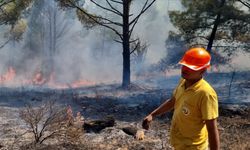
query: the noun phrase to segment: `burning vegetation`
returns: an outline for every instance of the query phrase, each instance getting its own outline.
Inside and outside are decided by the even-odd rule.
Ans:
[[[238,53],[244,55],[249,53],[250,42],[250,17],[249,10],[250,6],[248,0],[217,0],[195,1],[181,0],[179,4],[183,10],[176,9],[170,10],[173,3],[165,0],[145,0],[141,1],[125,0],[109,0],[103,1],[92,0],[0,0],[0,32],[0,67],[0,149],[37,150],[76,149],[130,150],[154,149],[152,150],[172,149],[169,143],[169,131],[172,111],[157,118],[148,131],[142,129],[141,125],[143,117],[171,96],[174,88],[177,84],[180,77],[175,74],[176,65],[187,48],[199,46],[206,47],[212,57],[212,66],[205,78],[213,85],[218,93],[220,108],[219,126],[222,149],[250,149],[250,111],[249,107],[250,95],[250,75],[249,70],[242,72],[232,62]],[[244,60],[244,64],[249,68],[248,60]],[[171,22],[175,28],[168,26]]]
[[[96,83],[91,81],[85,80],[80,80],[74,81],[71,83],[65,83],[57,82],[55,79],[55,73],[53,72],[48,76],[46,76],[40,71],[35,72],[31,78],[29,79],[19,79],[15,69],[13,67],[9,67],[5,73],[1,75],[0,76],[0,86],[5,87],[12,86],[16,87],[21,86],[37,86],[50,88],[55,89],[56,89],[77,88],[85,86],[92,86],[96,84]]]

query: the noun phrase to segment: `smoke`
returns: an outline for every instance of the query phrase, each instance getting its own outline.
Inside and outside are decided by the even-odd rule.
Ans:
[[[10,44],[3,48],[0,52],[0,73],[3,74],[9,66],[13,66],[17,71],[17,78],[32,78],[37,71],[51,70],[53,71],[48,73],[44,71],[48,79],[51,72],[53,72],[55,80],[62,83],[68,83],[81,80],[93,81],[97,83],[117,82],[121,82],[122,76],[122,45],[112,40],[115,35],[108,29],[98,27],[88,30],[80,23],[73,12],[66,12],[57,8],[56,9],[56,31],[62,31],[61,37],[56,39],[56,50],[52,53],[48,45],[51,40],[46,36],[51,33],[47,31],[53,31],[48,24],[48,18],[43,18],[46,14],[37,8],[32,11],[33,18],[29,17],[29,21],[28,25],[33,25],[33,27],[29,27],[22,41],[18,43]],[[178,2],[160,0],[155,2],[155,3],[148,11],[143,14],[134,31],[133,37],[138,37],[149,45],[146,60],[147,64],[157,63],[166,54],[165,45],[165,41],[168,35],[168,31],[174,29],[169,20],[168,11],[174,7],[180,7]],[[131,9],[131,13],[137,14],[145,3],[142,1],[134,1]],[[99,12],[109,17],[109,14],[101,12],[99,8],[95,7],[86,1],[87,8],[92,12]],[[1,36],[1,41],[5,41],[4,40]],[[1,30],[2,34],[4,32],[2,28]],[[52,63],[53,63],[53,67],[51,68]]]
[[[142,16],[138,24],[135,29],[135,34],[137,34],[144,41],[148,43],[149,47],[148,46],[148,51],[146,59],[146,62],[148,65],[156,63],[162,58],[166,55],[166,51],[165,42],[168,36],[168,32],[171,30],[175,30],[175,29],[171,23],[168,15],[168,11],[180,9],[180,3],[181,2],[177,1],[167,0],[169,1],[156,1],[154,5]],[[143,3],[143,2],[139,1],[135,1],[135,5],[134,6],[133,11],[137,11],[142,7]]]
[[[250,60],[250,56],[249,54],[245,52],[246,53],[242,53],[238,52],[238,54],[233,58],[232,63],[233,68],[237,68],[237,70],[250,70],[250,64],[249,66]]]
[[[72,28],[68,37],[65,37],[65,41],[67,41],[67,44],[62,46],[59,51],[61,52],[56,56],[55,61],[57,68],[61,75],[59,78],[62,80],[82,79],[90,80],[97,82],[109,82],[116,81],[121,75],[122,58],[120,45],[111,41],[107,42],[103,39],[105,35],[101,31],[105,30],[102,28],[97,28],[96,30],[86,31],[79,22],[76,21]]]

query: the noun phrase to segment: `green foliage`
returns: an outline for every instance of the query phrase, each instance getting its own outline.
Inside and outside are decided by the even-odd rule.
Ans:
[[[80,22],[87,28],[91,28],[97,25],[97,22],[100,22],[100,17],[94,14],[90,14],[87,10],[82,7],[82,5],[83,5],[85,1],[83,0],[57,0],[57,1],[59,5],[62,9],[67,9],[76,8],[76,14]]]
[[[96,21],[97,23],[97,21],[100,22],[100,18],[99,20],[98,16],[91,14],[88,13],[87,10],[85,10],[81,8],[82,9],[77,9],[76,12],[77,15],[79,20],[85,27],[90,28],[91,28],[97,25]],[[95,19],[90,19],[93,18]]]
[[[22,12],[26,10],[30,5],[33,1],[34,0],[18,0],[6,1],[2,0],[0,3],[1,8],[0,15],[0,25],[3,24],[8,24],[13,25],[21,18]]]
[[[5,38],[7,38],[7,40],[4,44],[0,46],[0,48],[2,48],[10,41],[20,41],[22,38],[22,36],[26,29],[27,24],[23,16],[22,17],[24,11],[28,10],[29,7],[33,0],[1,0],[0,3],[0,25],[10,25],[10,27],[11,29],[5,33]]]
[[[27,27],[27,23],[24,19],[20,19],[13,27],[10,32],[10,37],[8,37],[12,40],[18,41],[22,39],[22,36],[24,32],[25,32]]]
[[[79,4],[76,6],[80,6],[79,7],[84,4],[85,1],[83,0],[56,0],[61,8],[63,9],[72,8],[73,4]]]
[[[223,5],[222,0],[208,0],[204,1],[194,0],[193,1],[187,0],[182,0],[182,4],[186,9],[183,11],[173,11],[169,12],[171,21],[175,27],[179,30],[177,34],[179,34],[185,41],[187,46],[191,47],[195,45],[201,45],[205,48],[214,26],[216,17],[220,16],[219,23],[214,41],[213,49],[217,51],[224,51],[230,56],[236,52],[240,50],[249,51],[250,38],[250,14],[249,9],[243,8],[233,0],[225,0],[225,3]],[[225,60],[229,60],[228,58]]]

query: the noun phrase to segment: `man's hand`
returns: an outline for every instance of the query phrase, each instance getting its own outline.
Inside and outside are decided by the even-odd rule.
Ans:
[[[147,130],[148,130],[150,126],[150,122],[151,123],[153,118],[151,114],[146,117],[144,119],[142,123],[142,127]]]
[[[150,125],[150,124],[155,116],[162,114],[174,108],[175,100],[175,99],[173,96],[172,98],[167,100],[156,109],[147,116],[144,119],[142,123],[142,127],[147,130],[149,129]]]

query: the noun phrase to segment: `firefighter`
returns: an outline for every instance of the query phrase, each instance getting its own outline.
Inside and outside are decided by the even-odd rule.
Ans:
[[[204,150],[208,149],[208,144],[211,150],[218,150],[220,145],[218,127],[217,129],[218,107],[218,102],[217,95],[215,91],[203,78],[203,76],[210,64],[211,57],[209,53],[203,48],[190,48],[184,55],[178,64],[182,64],[181,73],[182,78],[177,86],[174,91],[171,98],[162,104],[156,109],[144,118],[142,125],[144,129],[148,130],[151,122],[155,116],[160,115],[170,110],[174,109],[171,125],[170,136],[170,142],[175,150]]]

